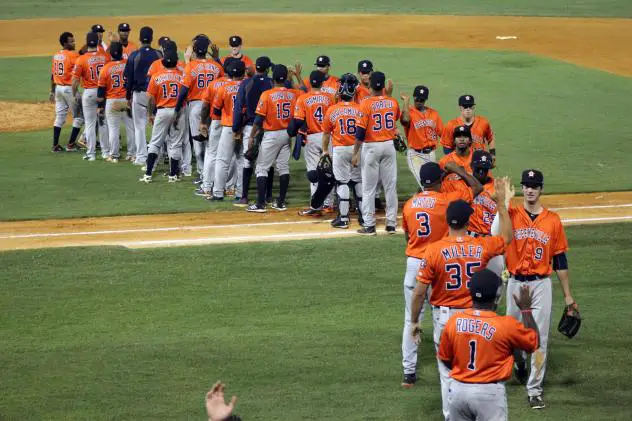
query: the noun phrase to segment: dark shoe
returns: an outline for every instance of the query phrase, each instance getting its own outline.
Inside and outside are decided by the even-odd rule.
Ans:
[[[272,204],[274,201],[275,200],[271,197],[267,197],[266,200],[266,204]]]
[[[386,226],[385,229],[386,233],[389,234],[396,234],[396,228],[393,226]]]
[[[526,365],[526,361],[521,361],[523,362],[515,362],[514,365],[513,369],[513,373],[515,377],[520,384],[525,385],[527,382],[529,374]]]
[[[358,218],[358,222],[360,226],[363,226],[364,224],[364,220],[361,213],[360,213]]]
[[[194,195],[202,197],[207,197],[212,195],[212,193],[204,190],[201,188],[199,188],[194,191]]]
[[[298,215],[303,216],[319,217],[323,214],[322,213],[319,209],[308,208],[298,212]]]
[[[410,374],[404,374],[404,377],[401,386],[405,388],[412,388],[416,382],[416,375],[417,374],[414,373]]]
[[[58,145],[54,145],[52,148],[52,152],[56,153],[63,152],[64,152],[64,148],[62,146]]]
[[[258,204],[253,204],[249,206],[246,209],[247,212],[263,213],[267,212],[266,211],[265,207],[257,205]]]
[[[273,202],[274,203],[270,206],[274,209],[278,211],[286,211],[287,209],[286,203],[278,200],[277,200]]]
[[[530,397],[529,398],[529,402],[531,409],[542,409],[546,407],[545,403],[541,395]]]
[[[363,226],[361,229],[357,230],[357,233],[364,235],[369,235],[373,236],[377,235],[376,231],[375,226],[365,227]]]
[[[331,222],[331,226],[335,228],[346,229],[350,228],[349,227],[349,218],[342,218],[339,216]]]
[[[248,199],[246,198],[238,198],[240,199],[235,199],[233,205],[239,207],[247,207],[248,205]]]
[[[211,195],[212,196],[206,197],[206,200],[213,201],[223,201],[224,199],[223,197],[219,197]]]
[[[74,143],[68,143],[66,146],[65,150],[68,152],[75,152],[79,150],[78,146]]]
[[[194,179],[192,182],[193,184],[198,185],[202,184],[202,179],[198,177],[199,178]]]

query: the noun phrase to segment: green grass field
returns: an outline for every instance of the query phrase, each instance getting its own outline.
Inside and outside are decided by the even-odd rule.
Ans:
[[[462,93],[473,93],[477,98],[479,114],[489,117],[497,136],[499,160],[496,174],[518,177],[522,169],[535,166],[545,172],[547,192],[578,192],[631,189],[632,181],[627,175],[629,161],[625,152],[632,124],[627,116],[627,98],[632,97],[632,79],[520,53],[425,49],[328,47],[325,51],[333,58],[335,74],[353,71],[359,60],[368,57],[396,83],[396,96],[401,91],[411,92],[415,85],[424,83],[431,88],[430,104],[439,110],[445,122],[458,114],[456,99]],[[79,154],[54,155],[49,152],[52,133],[48,131],[0,135],[0,174],[5,182],[0,185],[0,193],[7,199],[0,202],[0,219],[18,219],[190,211],[233,208],[229,205],[213,205],[194,197],[190,182],[166,187],[159,182],[149,186],[136,183],[140,170],[122,162],[116,166],[102,162],[88,163],[81,161]],[[0,86],[0,98],[30,101],[43,100],[49,91],[46,77],[49,67],[49,57],[21,59],[0,59],[0,78],[14,82]],[[250,50],[252,57],[267,53],[277,62],[312,62],[324,49],[311,47],[298,49]],[[292,205],[307,204],[303,162],[293,161],[292,188],[289,198]],[[401,158],[398,186],[400,197],[404,201],[415,189],[414,180]],[[66,142],[70,130],[68,124],[62,134],[62,143]],[[423,63],[440,63],[440,66],[427,66]],[[21,77],[16,79],[16,69],[20,69]]]
[[[402,0],[395,5],[387,2],[354,0],[348,0],[341,2],[334,0],[324,0],[317,2],[293,2],[289,0],[274,0],[263,2],[248,0],[233,2],[181,0],[176,1],[162,0],[143,0],[132,2],[121,0],[113,0],[107,3],[99,2],[85,2],[79,6],[75,0],[57,0],[53,1],[35,0],[6,3],[0,13],[0,19],[8,19],[42,17],[97,16],[117,16],[196,13],[232,12],[330,13],[431,14],[464,15],[505,15],[528,16],[587,16],[632,17],[632,4],[625,0],[532,0],[528,2],[516,0],[450,0],[439,2],[428,0]]]
[[[132,251],[116,248],[84,248],[0,253],[3,293],[0,297],[0,364],[3,368],[0,420],[203,420],[202,394],[219,378],[228,384],[229,392],[239,394],[238,412],[247,420],[440,420],[440,393],[431,343],[431,324],[426,319],[418,386],[408,392],[400,389],[401,362],[400,345],[403,313],[402,282],[405,266],[402,237],[386,237]],[[508,388],[511,419],[524,420],[628,420],[632,407],[628,362],[632,294],[625,268],[632,259],[628,224],[568,228],[572,282],[584,316],[583,328],[574,340],[566,340],[553,329],[549,368],[545,391],[549,407],[538,414],[527,408],[524,389],[512,383]],[[554,324],[559,320],[563,303],[555,281]]]

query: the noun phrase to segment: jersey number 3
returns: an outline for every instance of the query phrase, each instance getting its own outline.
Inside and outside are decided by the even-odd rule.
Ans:
[[[428,213],[424,212],[416,212],[416,219],[419,223],[419,227],[417,230],[417,237],[426,237],[431,234],[430,219]]]
[[[161,85],[162,89],[162,94],[163,98],[178,98],[179,86],[177,83],[172,83],[166,84],[166,83]]]
[[[456,290],[461,288],[463,284],[462,268],[461,264],[457,263],[451,263],[446,265],[445,266],[445,272],[450,275],[450,279],[455,282],[446,282],[446,290]],[[465,262],[465,279],[466,287],[470,288],[469,287],[469,281],[473,274],[475,269],[481,266],[481,262],[476,261],[474,262]]]

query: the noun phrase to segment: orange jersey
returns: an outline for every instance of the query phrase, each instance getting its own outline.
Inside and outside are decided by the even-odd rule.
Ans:
[[[497,211],[497,205],[491,197],[494,192],[494,180],[490,177],[487,183],[483,185],[484,190],[472,201],[472,207],[474,212],[470,218],[468,225],[468,229],[469,231],[484,235],[490,235],[491,231],[491,226],[494,220],[495,215]]]
[[[371,93],[369,88],[361,84],[359,84],[356,90],[354,100],[359,104],[365,99],[371,96]]]
[[[159,72],[161,72],[167,69],[164,65],[162,61],[162,59],[156,59],[150,66],[147,73],[148,78],[150,78]],[[179,72],[184,73],[185,66],[184,62],[183,62],[179,60],[176,65],[175,70],[176,68]]]
[[[489,260],[493,257],[504,253],[505,249],[504,239],[500,236],[476,237],[465,236],[461,237],[449,236],[431,244],[426,248],[425,255],[421,261],[417,277],[417,281],[431,286],[430,303],[435,306],[443,306],[455,308],[469,308],[473,305],[469,289],[469,282],[473,273],[485,268]]]
[[[362,101],[360,108],[363,114],[363,118],[358,125],[366,130],[365,135],[365,142],[382,142],[394,139],[397,134],[396,122],[400,117],[400,111],[399,104],[394,98],[380,95],[381,96],[371,96]]]
[[[124,60],[109,62],[101,69],[98,86],[106,89],[106,99],[116,98],[118,99],[126,97],[126,90],[124,84],[124,71],[127,60],[123,59]]]
[[[79,55],[76,51],[61,50],[53,56],[52,62],[51,71],[55,85],[68,86],[72,84],[72,76],[74,67]]]
[[[445,165],[449,162],[454,162],[458,165],[464,168],[465,172],[472,173],[471,164],[473,149],[470,149],[470,153],[465,156],[460,156],[455,153],[457,152],[452,152],[442,158],[439,162],[441,169],[445,171]],[[466,183],[456,174],[450,173],[443,179],[441,191],[448,192],[469,189]]]
[[[333,100],[338,91],[339,85],[339,80],[336,76],[329,75],[327,79],[323,83],[320,89],[320,91],[331,96]],[[306,88],[307,88],[307,92],[311,92],[313,89],[309,80],[309,78],[304,78],[303,82]]]
[[[362,119],[362,115],[359,104],[348,102],[339,102],[329,108],[325,116],[323,124],[323,132],[331,134],[332,141],[334,147],[339,146],[352,146],[355,142],[355,137],[357,122]]]
[[[443,123],[437,111],[427,106],[423,112],[414,107],[409,108],[410,121],[408,125],[404,125],[404,128],[409,147],[416,150],[421,150],[429,147],[436,149],[439,140],[443,131]]]
[[[130,54],[134,51],[138,49],[138,46],[134,43],[130,41],[129,40],[127,45],[123,46],[123,54],[122,58],[126,60],[128,59]]]
[[[471,203],[473,199],[471,189],[464,191],[457,191],[448,193],[438,192],[428,190],[416,194],[405,203],[402,213],[402,228],[408,235],[408,242],[406,250],[406,255],[410,257],[423,258],[427,246],[445,237],[448,233],[448,226],[446,218],[446,213],[448,205],[453,201],[461,199]]]
[[[203,99],[204,102],[209,104],[210,115],[212,120],[221,120],[220,116],[215,115],[213,108],[214,99],[218,90],[230,81],[224,76],[215,80],[208,86]]]
[[[454,314],[448,321],[441,336],[438,354],[439,359],[452,362],[451,377],[460,382],[467,383],[490,383],[508,380],[511,376],[514,361],[513,354],[514,349],[524,350],[529,353],[534,352],[539,346],[536,330],[527,328],[512,316],[501,316],[492,311],[468,309],[460,313]]]
[[[472,149],[476,150],[481,149],[485,150],[487,145],[495,138],[490,123],[485,117],[479,116],[475,116],[473,122],[470,126],[472,137]],[[457,118],[449,121],[445,127],[441,139],[441,143],[445,148],[455,149],[453,134],[455,129],[460,126],[466,125],[461,116]]]
[[[185,85],[188,89],[187,99],[190,101],[198,100],[202,100],[205,92],[210,83],[224,75],[224,72],[221,66],[213,60],[203,59],[202,60],[196,59],[186,64],[184,71],[184,81]]]
[[[507,250],[506,257],[507,269],[511,274],[549,276],[552,271],[552,256],[568,251],[568,244],[565,232],[558,214],[545,208],[533,222],[522,205],[518,207],[511,206],[509,212],[513,228],[513,240]]]
[[[262,93],[256,108],[256,114],[260,116],[264,117],[263,130],[272,131],[287,129],[292,118],[294,107],[298,97],[304,92],[296,89],[290,89],[283,87],[275,87]]]
[[[213,109],[221,109],[221,125],[223,126],[232,127],[233,121],[233,113],[235,101],[241,80],[230,80],[218,88],[213,100]]]
[[[74,77],[81,80],[81,86],[85,89],[97,88],[99,79],[99,74],[101,70],[109,60],[107,53],[96,51],[88,52],[78,57],[73,72]]]
[[[256,67],[255,66],[254,62],[247,56],[242,54],[239,60],[243,61],[246,67],[247,68],[251,67],[252,68]],[[230,55],[229,55],[222,57],[220,60],[222,64],[223,66],[225,61],[228,57],[233,57]]]
[[[294,118],[302,120],[307,123],[307,134],[319,133],[323,132],[323,123],[327,110],[331,107],[334,102],[332,97],[330,95],[313,91],[300,96],[297,100],[294,109]]]
[[[183,85],[183,74],[175,68],[165,69],[155,74],[151,78],[147,90],[147,94],[153,98],[157,107],[162,108],[172,108],[176,106],[178,96]]]

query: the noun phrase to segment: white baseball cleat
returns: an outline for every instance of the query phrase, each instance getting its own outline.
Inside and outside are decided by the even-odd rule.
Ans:
[[[147,184],[152,182],[152,176],[144,174],[139,180],[139,182],[142,182],[147,183]]]
[[[175,176],[168,176],[168,182],[171,183],[175,183],[181,180],[180,179],[177,175]]]

